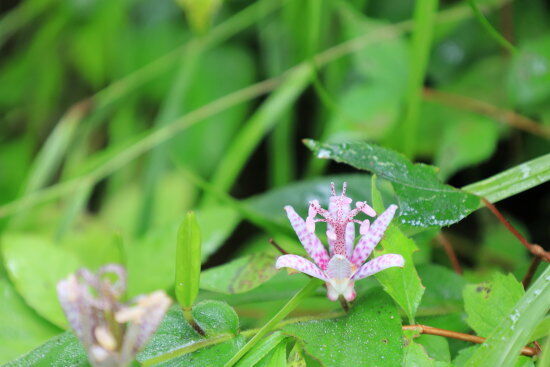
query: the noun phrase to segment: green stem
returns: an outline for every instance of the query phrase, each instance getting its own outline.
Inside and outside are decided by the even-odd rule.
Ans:
[[[405,154],[410,157],[414,156],[416,149],[417,134],[423,84],[425,79],[426,73],[432,41],[438,5],[438,0],[418,0],[416,4],[414,15],[414,26],[412,37],[411,64],[406,99],[406,105],[405,116],[400,134],[404,137],[404,142],[403,149]]]
[[[280,321],[284,318],[293,310],[294,310],[303,299],[308,296],[320,285],[320,281],[316,279],[311,279],[309,283],[291,298],[286,305],[253,336],[223,367],[230,367],[234,365],[268,333],[272,331]]]
[[[477,6],[475,0],[467,0],[476,18],[483,27],[491,37],[495,39],[502,47],[512,54],[516,53],[517,49],[503,36],[494,28],[485,16],[480,10]]]
[[[172,359],[195,351],[206,347],[224,342],[234,338],[234,334],[221,334],[221,335],[200,341],[169,352],[146,360],[140,364],[144,367],[152,366]]]

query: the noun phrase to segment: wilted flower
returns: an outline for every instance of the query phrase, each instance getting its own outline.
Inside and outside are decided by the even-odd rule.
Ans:
[[[140,296],[125,304],[119,301],[125,291],[126,285],[126,273],[123,267],[119,265],[112,264],[101,267],[95,275],[87,269],[81,269],[58,283],[57,290],[59,300],[68,320],[76,335],[85,347],[92,366],[109,367],[128,366],[134,359],[137,352],[142,348],[159,325],[171,302],[168,296],[162,291],[157,291],[148,295]]]
[[[351,210],[352,199],[346,196],[346,183],[344,183],[342,194],[337,196],[332,182],[331,187],[332,194],[330,198],[328,210],[322,208],[317,200],[310,201],[308,218],[304,221],[290,205],[285,207],[289,219],[300,241],[309,255],[317,265],[302,257],[292,254],[280,256],[276,263],[276,268],[288,267],[320,279],[326,282],[328,298],[334,301],[341,295],[350,302],[357,296],[354,287],[355,281],[366,277],[391,267],[403,267],[404,263],[403,256],[396,254],[387,254],[379,256],[368,262],[364,263],[381,239],[395,213],[397,206],[393,204],[370,225],[369,219],[361,221],[354,219],[361,211],[371,217],[376,216],[376,212],[365,202],[357,202],[355,209]],[[316,222],[327,222],[327,235],[331,258],[325,248],[314,232]],[[359,224],[360,239],[355,247],[355,223]],[[318,214],[323,218],[315,218]]]

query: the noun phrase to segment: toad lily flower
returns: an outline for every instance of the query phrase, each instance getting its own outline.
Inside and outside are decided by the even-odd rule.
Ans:
[[[126,272],[122,266],[111,264],[103,267],[95,274],[86,269],[81,269],[58,283],[57,290],[59,300],[68,320],[87,352],[91,365],[98,367],[117,367],[128,366],[133,360],[138,351],[143,347],[160,323],[171,302],[168,296],[162,291],[158,291],[146,296],[139,296],[127,304],[123,304],[119,301],[126,289]],[[117,278],[114,282],[109,281],[113,276]]]
[[[346,182],[341,195],[336,195],[333,182],[332,184],[328,210],[322,208],[317,200],[310,201],[308,215],[305,221],[299,216],[291,206],[286,206],[285,211],[300,241],[315,264],[305,258],[291,254],[280,256],[275,264],[277,269],[287,267],[320,279],[326,282],[328,298],[334,301],[342,296],[348,301],[352,301],[356,295],[354,287],[354,282],[391,267],[404,267],[404,258],[397,254],[385,254],[364,263],[379,242],[397,210],[397,205],[391,205],[371,225],[368,219],[361,221],[354,218],[361,212],[371,217],[375,217],[377,213],[365,202],[356,202],[356,208],[351,209],[352,199],[346,196]],[[314,232],[316,222],[327,222],[327,235],[331,258],[325,248]],[[358,224],[361,237],[354,248],[356,222]],[[318,214],[323,218],[315,218]]]

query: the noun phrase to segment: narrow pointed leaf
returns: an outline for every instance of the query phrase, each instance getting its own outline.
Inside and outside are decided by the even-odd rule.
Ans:
[[[176,283],[175,290],[177,300],[183,308],[188,308],[192,306],[198,294],[200,278],[201,262],[201,241],[200,230],[194,212],[188,212],[179,229],[177,238],[176,261]]]

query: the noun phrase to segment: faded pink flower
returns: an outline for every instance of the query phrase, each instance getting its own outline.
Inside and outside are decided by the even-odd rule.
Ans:
[[[356,209],[351,209],[352,199],[346,196],[346,183],[343,184],[343,190],[341,195],[337,196],[332,182],[328,211],[322,208],[316,199],[310,202],[308,215],[305,222],[290,205],[285,207],[289,219],[300,241],[315,264],[305,258],[291,254],[280,256],[277,260],[276,265],[277,269],[287,267],[320,279],[326,282],[328,298],[334,301],[341,295],[348,301],[352,301],[356,296],[354,287],[355,281],[369,276],[391,267],[404,267],[404,258],[398,254],[385,254],[364,263],[379,242],[397,210],[397,205],[390,205],[371,225],[368,219],[361,221],[354,218],[361,212],[371,217],[376,217],[376,212],[365,202],[356,202]],[[326,232],[330,249],[330,257],[322,243],[315,234],[315,227],[317,222],[327,222],[327,228]],[[355,247],[355,223],[359,224],[360,239]],[[323,218],[315,218],[318,214]]]
[[[68,320],[87,352],[91,365],[97,367],[121,367],[128,366],[133,360],[136,354],[146,343],[155,331],[163,318],[171,303],[170,298],[162,291],[157,291],[147,295],[139,296],[127,303],[120,302],[126,288],[126,271],[121,265],[109,264],[99,269],[97,273],[93,273],[86,269],[81,269],[58,283],[57,290],[59,300]]]

